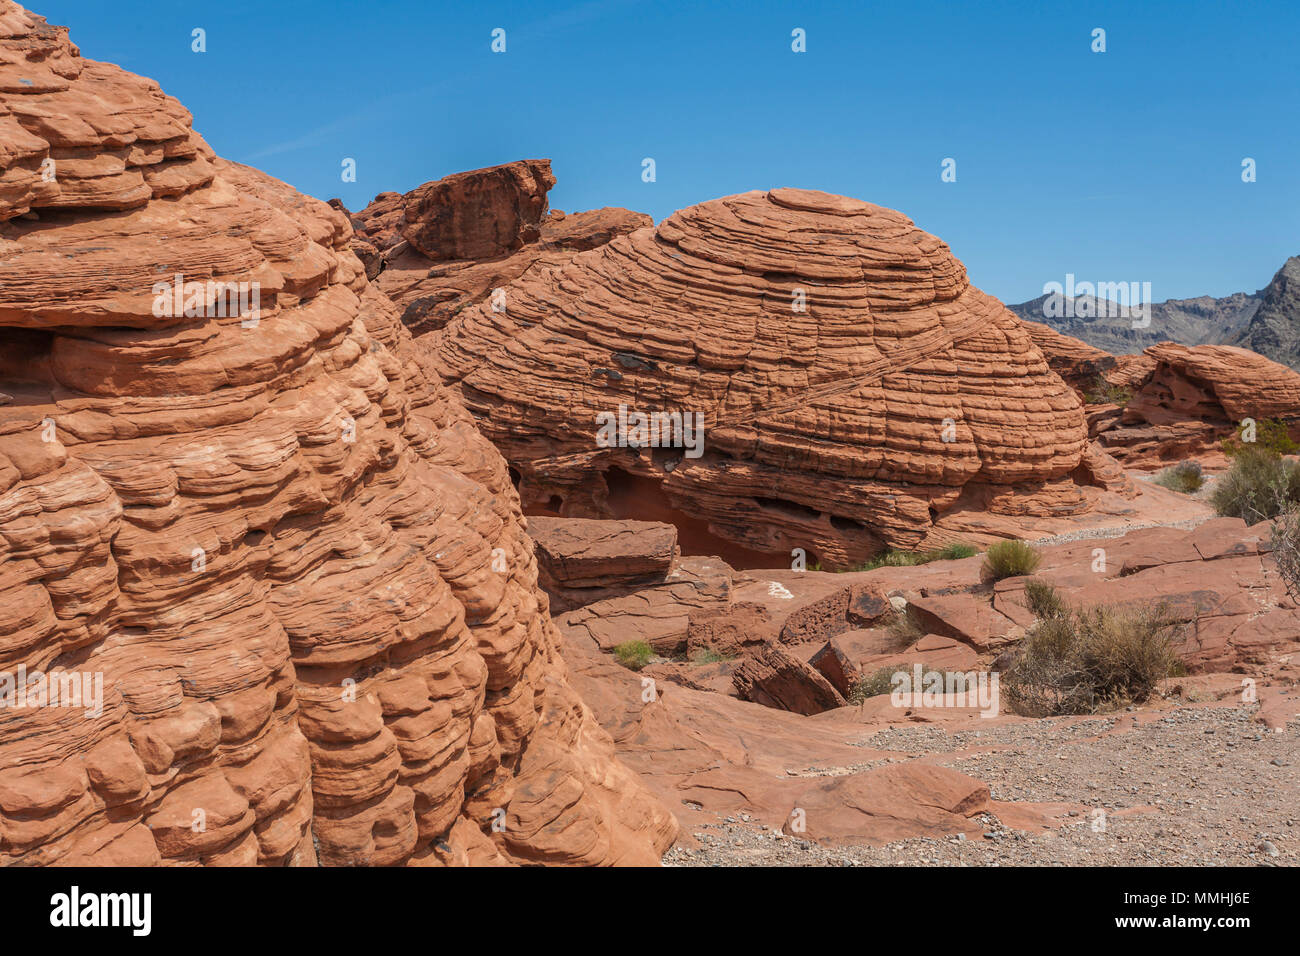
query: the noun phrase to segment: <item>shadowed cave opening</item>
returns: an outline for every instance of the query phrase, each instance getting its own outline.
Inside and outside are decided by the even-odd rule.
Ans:
[[[49,364],[54,338],[53,330],[0,327],[0,379],[6,379],[32,382],[49,380]]]
[[[762,552],[728,541],[710,531],[707,521],[688,515],[673,505],[659,482],[651,478],[638,476],[612,466],[605,473],[609,517],[620,520],[658,521],[673,524],[677,528],[679,548],[684,556],[718,556],[738,570],[770,569],[788,566],[792,559],[785,551]],[[551,495],[545,503],[525,506],[525,514],[535,516],[562,517],[564,502],[560,495]],[[520,477],[516,469],[510,468],[510,475],[518,488]]]
[[[758,569],[789,566],[790,554],[781,551],[765,552],[747,548],[721,538],[710,531],[706,521],[688,515],[673,506],[659,481],[634,475],[612,466],[605,475],[609,490],[608,505],[614,516],[623,519],[668,522],[678,529],[678,541],[683,555],[716,555],[738,570]]]

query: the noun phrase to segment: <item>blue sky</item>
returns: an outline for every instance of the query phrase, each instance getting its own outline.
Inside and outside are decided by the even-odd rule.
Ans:
[[[221,155],[265,169],[310,194],[361,209],[380,190],[406,190],[449,173],[529,157],[550,157],[558,180],[550,204],[565,211],[620,205],[662,218],[681,206],[750,189],[789,185],[847,194],[898,209],[949,243],[978,286],[1010,303],[1032,298],[1070,271],[1083,281],[1150,281],[1155,300],[1260,289],[1289,255],[1300,254],[1300,64],[1300,4],[1293,2],[939,3],[922,0],[834,3],[595,0],[577,3],[425,2],[421,0],[233,0],[203,3],[155,0],[26,0],[52,23],[68,25],[83,54],[152,77],[191,109],[197,127]],[[357,183],[340,181],[343,158],[356,159]],[[191,30],[206,30],[207,53],[191,52]],[[806,30],[807,53],[791,52],[791,30]],[[940,181],[944,158],[956,159],[957,182]],[[506,53],[491,52],[491,31],[506,30]],[[1106,29],[1106,53],[1092,53],[1092,30]],[[1257,182],[1241,182],[1244,157],[1257,163]],[[656,182],[640,178],[645,156],[656,159]]]

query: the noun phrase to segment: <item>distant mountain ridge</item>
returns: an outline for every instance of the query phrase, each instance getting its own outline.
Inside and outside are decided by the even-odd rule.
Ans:
[[[1280,363],[1299,369],[1300,355],[1300,257],[1291,257],[1275,275],[1272,281],[1262,292],[1262,300],[1244,329],[1227,343],[1248,348]]]
[[[1151,303],[1148,324],[1144,313],[1112,301],[1091,296],[1069,296],[1051,293],[1007,307],[1024,319],[1040,323],[1113,354],[1135,354],[1163,340],[1189,345],[1226,344],[1249,348],[1278,362],[1300,370],[1300,257],[1290,257],[1265,288],[1253,293],[1241,292],[1219,298],[1204,296]]]

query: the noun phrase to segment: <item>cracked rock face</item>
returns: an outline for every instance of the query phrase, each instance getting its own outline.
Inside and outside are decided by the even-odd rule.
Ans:
[[[505,288],[504,302],[465,309],[436,334],[438,366],[518,473],[525,507],[566,516],[652,518],[711,535],[705,546],[740,567],[787,562],[794,547],[830,568],[852,566],[886,547],[912,548],[945,539],[944,519],[971,510],[1008,516],[1008,534],[1020,517],[1065,516],[1089,511],[1094,485],[1112,485],[1104,453],[1090,447],[1080,399],[1050,367],[1021,320],[969,283],[964,268],[944,244],[896,212],[852,199],[805,190],[772,189],[701,203],[550,269],[526,274]],[[691,413],[706,430],[702,455],[691,457],[680,447],[631,447],[641,436],[632,426],[621,443],[598,438],[598,415],[617,415],[622,405],[629,413]]]
[[[81,57],[64,29],[0,0],[0,692],[14,702],[16,674],[46,695],[0,709],[0,864],[376,864],[653,862],[674,838],[676,821],[615,758],[611,741],[569,685],[506,464],[477,431],[350,250],[351,228],[342,213],[252,169],[220,160],[190,127],[190,115],[151,81]],[[52,703],[57,674],[65,675],[59,707]]]

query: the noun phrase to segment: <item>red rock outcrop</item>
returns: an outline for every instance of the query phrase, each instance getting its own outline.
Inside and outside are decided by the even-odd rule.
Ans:
[[[775,644],[765,644],[746,656],[732,674],[732,680],[742,699],[781,710],[807,715],[817,714],[846,704],[844,698],[821,671]]]
[[[1083,398],[1092,390],[1098,378],[1116,367],[1119,360],[1114,356],[1083,341],[1063,334],[1042,323],[1025,321],[1024,326],[1052,369]]]
[[[582,646],[565,649],[582,693],[616,741],[621,755],[662,798],[693,824],[683,831],[682,844],[689,847],[700,833],[692,833],[694,825],[724,816],[752,816],[767,829],[832,845],[884,843],[913,836],[978,835],[980,814],[991,814],[1013,827],[1060,826],[1071,806],[993,801],[986,785],[962,772],[920,761],[897,762],[903,755],[875,749],[875,737],[891,718],[888,694],[880,699],[884,707],[842,707],[810,717],[656,679],[652,694],[646,694],[644,671],[636,676]],[[933,720],[964,721],[962,727],[984,730],[1010,718],[983,719],[966,707],[929,712]]]
[[[0,525],[0,689],[12,706],[0,707],[0,863],[184,864],[651,863],[672,840],[676,821],[614,756],[612,742],[568,684],[507,466],[445,388],[349,248],[351,230],[344,215],[258,172],[217,158],[190,126],[190,115],[151,81],[81,57],[63,29],[0,0]],[[84,698],[17,698],[13,680],[24,670],[37,689],[36,672],[87,677]],[[98,679],[99,707],[85,706]]]
[[[1167,341],[1148,348],[1142,356],[1130,357],[1106,376],[1109,381],[1132,394],[1128,401],[1093,427],[1101,445],[1125,466],[1154,468],[1187,458],[1196,458],[1214,466],[1225,461],[1216,443],[1235,432],[1244,419],[1280,418],[1294,426],[1300,423],[1300,374],[1247,349],[1218,345],[1186,346]]]
[[[441,329],[455,314],[489,296],[493,290],[535,268],[560,264],[578,252],[595,248],[616,237],[652,223],[648,216],[615,207],[571,214],[548,209],[547,193],[556,182],[548,159],[536,159],[459,173],[422,185],[405,194],[385,192],[352,217],[358,232],[352,246],[366,264],[368,273],[403,310],[402,320],[416,335]]]
[[[620,596],[666,582],[679,555],[676,530],[672,525],[660,522],[583,520],[537,516],[529,519],[528,529],[534,543],[539,566],[539,582],[550,598],[553,613]]]
[[[775,189],[702,203],[551,269],[530,273],[506,287],[503,303],[466,308],[439,334],[438,367],[459,389],[488,434],[518,471],[526,509],[560,498],[564,516],[658,518],[707,528],[721,557],[737,565],[729,545],[784,563],[797,547],[829,567],[852,566],[886,546],[912,548],[943,530],[945,515],[971,510],[1006,516],[1001,533],[1014,534],[1021,518],[1088,512],[1093,488],[1076,473],[1090,464],[1081,401],[1047,364],[1022,321],[972,285],[946,245],[898,213],[859,201],[812,191]],[[686,457],[681,447],[600,446],[597,415],[618,415],[622,406],[629,414],[694,414],[707,431],[702,457]]]
[[[556,615],[556,622],[563,633],[589,639],[606,651],[628,641],[644,641],[660,654],[676,654],[688,646],[692,622],[730,610],[734,570],[716,557],[691,556],[678,560],[661,582],[631,593],[602,599]]]

